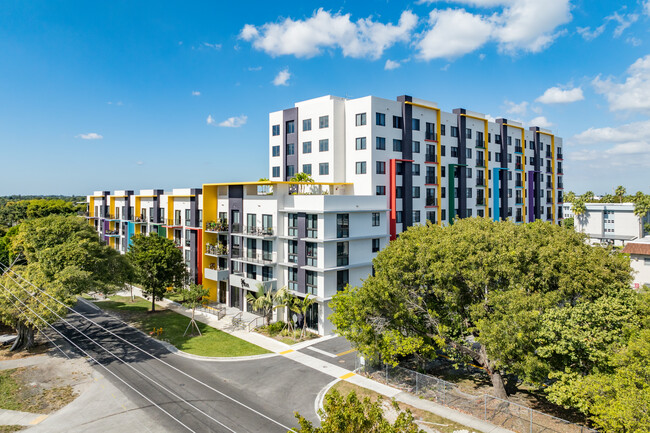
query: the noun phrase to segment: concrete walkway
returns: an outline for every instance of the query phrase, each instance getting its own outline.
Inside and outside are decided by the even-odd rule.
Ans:
[[[16,411],[4,409],[0,409],[0,425],[34,426],[46,419],[49,415]]]
[[[394,398],[399,401],[443,417],[478,431],[488,433],[512,433],[511,431],[494,425],[464,413],[406,393],[396,388],[380,383],[359,375],[349,370],[309,355],[298,350],[330,339],[332,336],[323,337],[291,346],[258,333],[234,328],[232,324],[232,316],[226,316],[220,320],[215,316],[197,311],[194,316],[196,320],[256,345],[301,364],[337,379],[344,380],[361,387],[374,391],[391,399]],[[175,302],[165,299],[157,304],[191,318],[191,311]],[[133,295],[142,297],[141,290],[133,287]],[[209,357],[192,356],[193,358],[209,360]],[[130,292],[121,292],[120,295],[130,296]],[[254,359],[258,357],[241,357],[240,361],[247,358]],[[220,361],[227,358],[219,358]]]

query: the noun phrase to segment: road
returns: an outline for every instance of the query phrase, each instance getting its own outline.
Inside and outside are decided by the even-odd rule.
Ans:
[[[245,361],[221,362],[198,361],[169,353],[161,344],[107,314],[80,303],[75,309],[116,334],[159,359],[149,356],[77,315],[71,314],[66,319],[70,324],[59,322],[54,326],[105,367],[128,383],[133,390],[99,366],[95,367],[160,425],[166,432],[283,432],[298,426],[293,414],[296,410],[312,421],[318,421],[314,409],[314,400],[319,391],[332,380],[330,376],[281,356]],[[325,357],[331,363],[352,362],[348,359]],[[333,346],[336,350],[347,347],[339,342]],[[105,350],[79,333],[83,333],[102,346]],[[313,349],[309,355],[320,356]]]

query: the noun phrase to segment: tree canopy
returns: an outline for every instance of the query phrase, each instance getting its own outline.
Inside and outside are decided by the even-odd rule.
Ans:
[[[134,282],[138,283],[146,295],[152,296],[152,311],[155,311],[155,301],[161,299],[168,287],[180,288],[184,286],[187,280],[187,270],[185,266],[182,251],[176,247],[172,240],[159,236],[155,232],[147,236],[137,235],[132,238],[132,244],[127,256],[135,271]]]
[[[85,201],[84,197],[42,198],[30,198],[13,197],[0,199],[0,224],[8,227],[19,223],[25,220],[44,217],[52,214],[57,215],[73,215],[86,209],[86,204],[77,204],[78,201]]]
[[[383,361],[395,364],[404,356],[431,357],[439,350],[444,350],[455,359],[470,359],[483,367],[490,376],[497,395],[507,397],[502,378],[504,374],[513,374],[532,383],[550,383],[548,393],[563,392],[562,384],[570,381],[572,375],[582,375],[609,368],[601,353],[624,344],[626,336],[619,331],[621,326],[634,328],[639,326],[635,310],[635,294],[630,290],[631,272],[628,258],[609,249],[586,244],[584,235],[544,222],[516,225],[511,222],[495,222],[480,218],[466,218],[445,227],[431,225],[411,227],[376,256],[374,261],[375,275],[367,278],[361,287],[349,287],[334,297],[332,320],[338,331],[366,355],[379,354]],[[584,333],[571,335],[569,323],[584,326]],[[587,336],[589,327],[597,331],[596,338]],[[563,370],[568,376],[551,374]]]

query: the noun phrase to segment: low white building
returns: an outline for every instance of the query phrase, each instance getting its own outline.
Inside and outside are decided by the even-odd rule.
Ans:
[[[630,262],[635,274],[633,285],[635,289],[639,289],[645,285],[650,286],[650,237],[644,237],[644,238],[628,242],[622,252],[630,254]]]
[[[649,214],[642,218],[634,215],[634,203],[587,203],[585,213],[581,215],[575,215],[573,211],[573,207],[572,203],[564,203],[564,209],[563,213],[566,218],[574,218],[574,227],[576,231],[587,234],[593,243],[606,243],[621,246],[632,240],[643,238],[644,234],[644,230],[643,226],[650,221]]]

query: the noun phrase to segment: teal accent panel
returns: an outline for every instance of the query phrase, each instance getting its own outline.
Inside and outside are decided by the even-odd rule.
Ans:
[[[167,229],[165,227],[161,226],[157,226],[158,228],[158,235],[162,237],[166,237],[167,235]]]
[[[127,231],[127,236],[128,242],[127,247],[127,251],[129,250],[131,245],[132,245],[132,237],[134,236],[135,232],[135,224],[132,222],[128,222]]]

